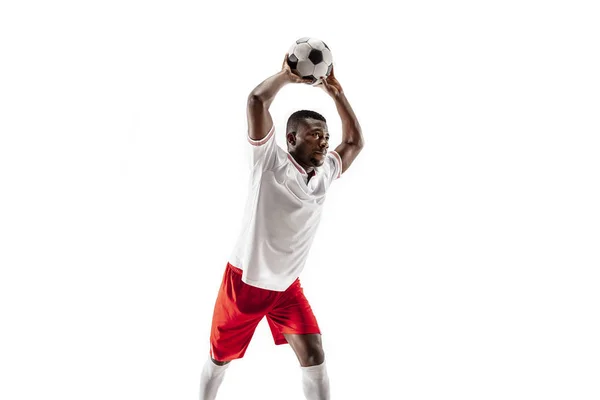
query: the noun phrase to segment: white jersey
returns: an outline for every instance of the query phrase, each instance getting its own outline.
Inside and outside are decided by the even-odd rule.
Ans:
[[[277,145],[274,126],[265,138],[258,140],[247,139],[251,145],[251,171],[248,195],[242,227],[242,231],[229,261],[233,265],[243,270],[242,280],[249,285],[275,291],[285,291],[300,274],[303,269],[319,223],[326,192],[332,181],[341,176],[342,162],[338,153],[334,151],[328,153],[322,166],[315,169],[315,175],[307,182],[308,175],[292,156]]]

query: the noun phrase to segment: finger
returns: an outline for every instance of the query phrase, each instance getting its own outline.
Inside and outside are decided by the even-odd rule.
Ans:
[[[284,57],[283,64],[282,66],[285,70],[285,68],[289,68],[288,60],[289,54],[290,53],[286,53]]]
[[[303,78],[293,73],[292,73],[294,77],[294,82],[299,83],[311,84],[312,83],[312,79]]]
[[[329,76],[335,77],[334,72],[334,66],[332,63],[331,70]]]
[[[326,81],[324,77],[321,77],[318,84],[314,85],[322,89],[327,92],[329,91],[329,88],[330,86]]]

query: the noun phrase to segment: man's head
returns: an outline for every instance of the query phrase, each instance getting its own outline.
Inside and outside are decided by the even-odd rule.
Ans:
[[[288,119],[286,131],[286,138],[288,151],[301,166],[308,170],[321,166],[324,162],[329,145],[329,134],[325,118],[320,114],[316,112],[308,110],[301,110],[292,114]]]

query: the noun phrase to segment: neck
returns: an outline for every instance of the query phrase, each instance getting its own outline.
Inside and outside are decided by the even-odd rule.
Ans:
[[[310,174],[314,169],[314,167],[312,166],[308,166],[303,164],[299,164],[303,167],[307,174]]]
[[[290,152],[290,154],[299,165],[304,169],[307,174],[309,174],[314,170],[314,166],[303,163],[302,161],[297,158],[293,152]]]

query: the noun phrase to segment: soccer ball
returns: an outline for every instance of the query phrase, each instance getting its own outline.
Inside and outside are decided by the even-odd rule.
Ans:
[[[290,48],[288,52],[288,57],[287,61],[293,73],[303,78],[312,79],[312,85],[320,84],[320,78],[329,76],[332,68],[332,55],[328,46],[322,41],[316,38],[304,37],[296,41]]]

